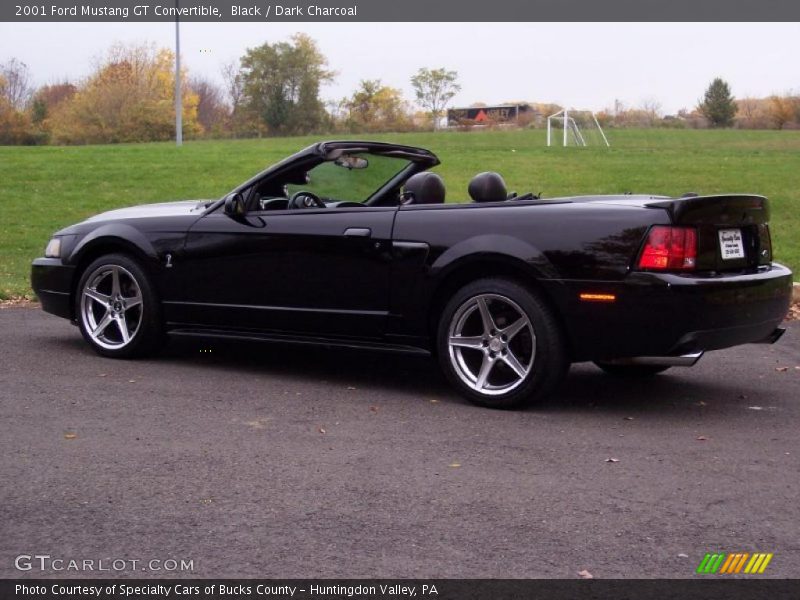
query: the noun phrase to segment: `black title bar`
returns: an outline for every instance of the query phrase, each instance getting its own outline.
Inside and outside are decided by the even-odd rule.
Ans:
[[[303,0],[296,2],[275,3],[270,0],[163,0],[3,0],[0,4],[0,21],[11,22],[147,22],[174,21],[177,15],[183,21],[212,22],[753,22],[800,21],[800,2],[793,0],[419,0]],[[607,35],[614,36],[613,29]]]
[[[92,598],[99,600],[188,600],[343,600],[546,600],[620,600],[624,599],[673,600],[747,600],[751,599],[788,600],[800,597],[800,580],[743,579],[716,577],[676,580],[476,580],[407,579],[399,580],[334,580],[330,579],[294,580],[247,579],[243,580],[169,579],[154,580],[22,579],[0,581],[0,598],[7,600],[70,600]]]

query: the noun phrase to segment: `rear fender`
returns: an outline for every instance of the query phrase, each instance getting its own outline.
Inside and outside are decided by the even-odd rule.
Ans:
[[[539,279],[548,279],[557,278],[557,272],[552,264],[538,248],[516,237],[499,234],[485,234],[470,238],[456,244],[437,257],[430,268],[430,275],[436,279],[446,278],[451,271],[470,260],[478,260],[492,256],[500,258],[509,257],[524,263],[525,268],[530,270],[532,277]]]

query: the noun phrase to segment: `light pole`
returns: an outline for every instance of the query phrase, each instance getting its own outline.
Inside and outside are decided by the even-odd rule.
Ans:
[[[180,40],[178,8],[179,8],[179,0],[176,0],[175,4],[176,8],[175,33],[175,106],[176,120],[175,124],[176,134],[176,146],[182,146],[182,92],[180,68]]]

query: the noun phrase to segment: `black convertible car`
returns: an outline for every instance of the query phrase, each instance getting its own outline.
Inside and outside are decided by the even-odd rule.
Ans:
[[[219,200],[174,202],[113,210],[57,232],[32,268],[32,285],[46,311],[74,321],[91,347],[106,357],[136,357],[156,350],[167,334],[231,337],[430,353],[437,356],[448,379],[471,400],[487,406],[511,408],[549,395],[574,361],[593,361],[611,374],[645,375],[696,362],[703,352],[745,343],[777,341],[791,300],[791,271],[772,260],[767,199],[754,195],[686,196],[679,198],[644,195],[589,196],[542,199],[532,194],[509,193],[499,173],[478,173],[468,185],[472,203],[445,203],[445,182],[429,169],[440,162],[433,153],[418,148],[375,142],[337,141],[317,143],[266,169]]]

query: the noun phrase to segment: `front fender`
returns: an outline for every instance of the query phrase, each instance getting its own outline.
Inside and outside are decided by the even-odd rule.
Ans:
[[[70,250],[65,262],[67,264],[77,265],[87,253],[99,245],[112,244],[122,247],[126,247],[152,260],[158,260],[158,255],[152,244],[142,232],[129,225],[118,223],[110,223],[99,227],[80,239],[74,248]]]

